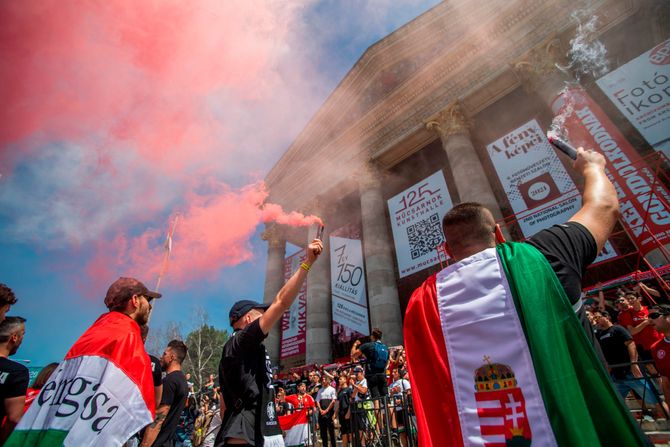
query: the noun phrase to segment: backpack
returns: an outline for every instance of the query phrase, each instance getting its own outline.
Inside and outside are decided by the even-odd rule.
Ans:
[[[368,364],[370,373],[384,373],[388,362],[389,354],[387,346],[382,343],[378,341],[374,343],[374,354],[372,359],[368,359]]]

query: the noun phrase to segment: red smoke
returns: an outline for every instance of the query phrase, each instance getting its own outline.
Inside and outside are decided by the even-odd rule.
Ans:
[[[167,276],[169,283],[183,285],[195,279],[216,275],[222,267],[235,265],[253,258],[249,240],[261,222],[273,222],[293,226],[306,226],[323,221],[315,215],[306,216],[297,212],[285,213],[278,204],[262,204],[268,195],[261,182],[236,191],[230,190],[224,185],[218,185],[218,193],[206,196],[194,196],[189,199],[189,208],[180,214],[173,240],[171,257]],[[88,274],[94,278],[111,278],[119,275],[140,272],[147,278],[157,278],[165,252],[164,243],[166,233],[164,229],[152,229],[133,239],[122,235],[109,242],[100,243],[95,257],[88,267]]]
[[[0,2],[0,98],[0,172],[5,180],[19,163],[41,160],[32,177],[42,184],[19,187],[58,192],[58,200],[43,206],[39,216],[31,216],[24,228],[46,229],[47,233],[24,230],[50,242],[69,241],[96,246],[95,255],[86,269],[93,279],[105,284],[121,273],[146,278],[155,277],[162,262],[165,215],[174,210],[182,210],[170,266],[170,279],[181,283],[217,272],[223,267],[251,259],[249,240],[260,222],[275,221],[291,225],[307,225],[320,219],[284,212],[274,204],[259,208],[268,195],[261,183],[235,189],[220,180],[240,184],[258,179],[247,173],[265,171],[277,156],[267,150],[283,150],[288,133],[300,130],[318,102],[290,90],[314,91],[315,77],[303,71],[301,48],[289,32],[304,3],[292,2],[229,0],[93,1],[25,0]]]

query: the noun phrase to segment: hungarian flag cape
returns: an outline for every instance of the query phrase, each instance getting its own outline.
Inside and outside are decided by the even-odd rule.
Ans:
[[[150,362],[143,345],[138,324],[126,315],[116,312],[110,312],[101,316],[76,342],[40,392],[5,445],[10,446],[120,446],[139,430],[153,421],[155,407]]]
[[[283,431],[285,432],[284,441],[286,447],[302,447],[308,444],[309,440],[308,419],[308,409],[306,408],[296,410],[293,414],[278,417],[279,422]]]
[[[612,384],[606,371],[599,361],[556,276],[543,255],[532,246],[522,243],[507,243],[485,250],[448,267],[425,281],[413,294],[406,313],[404,332],[407,358],[421,446],[478,446],[497,447],[538,445],[545,446],[640,446],[648,444]]]

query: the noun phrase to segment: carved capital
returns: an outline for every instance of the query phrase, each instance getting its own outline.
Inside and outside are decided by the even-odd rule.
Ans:
[[[359,188],[365,189],[381,187],[382,182],[386,175],[386,171],[375,161],[369,161],[360,169],[354,174],[354,176],[359,185]]]
[[[565,52],[559,39],[554,38],[531,50],[519,59],[511,64],[514,71],[526,91],[536,91],[541,84],[546,81],[548,77],[556,77],[568,79],[565,70],[560,67],[565,64]]]
[[[266,224],[266,229],[261,235],[261,239],[269,243],[268,244],[269,248],[283,248],[285,245],[285,235],[283,229],[279,225],[275,223],[270,224]]]
[[[473,125],[473,121],[466,114],[459,100],[457,100],[441,111],[424,121],[427,129],[437,132],[444,141],[450,136],[455,134],[468,133]]]

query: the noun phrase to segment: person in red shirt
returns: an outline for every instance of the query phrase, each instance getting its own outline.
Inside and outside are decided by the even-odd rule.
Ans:
[[[652,308],[649,314],[649,320],[652,321],[654,326],[657,331],[663,334],[663,337],[654,344],[651,349],[652,357],[656,366],[656,369],[661,376],[661,383],[664,396],[666,402],[670,402],[670,313],[670,306],[666,305],[657,305]]]
[[[652,320],[648,318],[649,312],[646,306],[642,305],[639,295],[635,294],[629,294],[624,297],[619,298],[616,302],[620,311],[617,322],[631,333],[636,344],[639,356],[641,360],[651,360],[651,346],[663,337],[655,330]]]

